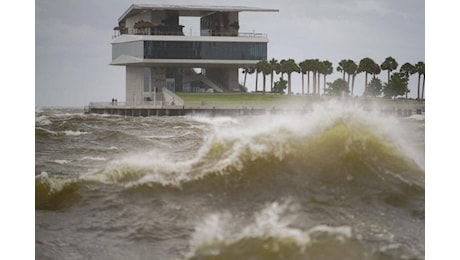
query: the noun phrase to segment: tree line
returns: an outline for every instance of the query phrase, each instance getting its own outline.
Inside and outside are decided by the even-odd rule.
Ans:
[[[327,60],[321,61],[318,59],[307,59],[302,61],[297,64],[294,59],[283,59],[279,61],[273,58],[269,61],[265,60],[260,61],[252,67],[247,67],[243,69],[244,77],[244,87],[246,87],[247,74],[256,74],[255,91],[258,92],[258,74],[262,73],[263,78],[262,93],[266,94],[266,78],[269,74],[271,77],[270,91],[272,92],[284,94],[287,87],[287,95],[292,94],[291,87],[291,77],[293,73],[300,73],[302,78],[302,95],[307,94],[320,95],[321,81],[321,76],[323,76],[323,93],[327,95],[349,95],[354,96],[355,76],[360,73],[365,73],[364,91],[362,96],[369,96],[376,97],[381,96],[389,98],[405,95],[406,99],[409,91],[408,86],[410,76],[417,73],[418,77],[417,100],[424,100],[425,76],[425,63],[421,61],[415,64],[405,62],[398,71],[398,62],[391,56],[386,58],[384,62],[379,65],[375,61],[368,57],[361,59],[358,64],[349,59],[344,59],[339,62],[336,71],[341,72],[343,76],[330,83],[326,83],[326,77],[334,72],[334,68],[333,63]],[[387,82],[383,83],[377,76],[383,71],[387,71]],[[274,83],[274,74],[281,74],[280,80]],[[307,76],[307,88],[305,93],[305,76]],[[420,91],[421,76],[423,76],[422,90]],[[368,75],[372,75],[372,79],[368,81]],[[286,73],[287,81],[283,78]]]

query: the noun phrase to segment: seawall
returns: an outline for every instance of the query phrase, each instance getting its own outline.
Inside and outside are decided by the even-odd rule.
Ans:
[[[105,106],[101,107],[95,106],[85,107],[85,114],[106,114],[137,117],[160,116],[176,116],[197,115],[220,116],[234,116],[259,115],[289,113],[304,113],[312,111],[310,106],[285,108],[273,106],[274,107],[234,107],[230,108],[226,107],[183,107],[175,106],[156,108],[140,107],[118,106]],[[403,117],[407,117],[416,114],[420,115],[425,113],[424,106],[417,108],[403,108],[393,107],[381,108],[380,112],[385,114]]]

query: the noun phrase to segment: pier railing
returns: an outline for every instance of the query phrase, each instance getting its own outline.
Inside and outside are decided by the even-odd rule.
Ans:
[[[310,112],[314,110],[312,106],[314,102],[304,103],[290,102],[292,103],[270,103],[264,102],[260,103],[252,102],[251,104],[243,102],[215,102],[199,101],[182,103],[181,101],[176,103],[157,101],[140,101],[135,103],[131,102],[91,102],[85,109],[85,113],[101,113],[125,115],[163,115],[162,113],[169,115],[182,115],[186,113],[204,111],[210,111],[217,113],[233,113],[236,111],[239,113],[268,113],[272,114],[281,113],[301,113]],[[425,115],[425,107],[424,103],[405,102],[396,100],[392,101],[385,101],[377,106],[373,105],[372,99],[366,100],[359,102],[364,110],[377,112],[389,115],[393,115],[403,117],[414,115]]]
[[[94,107],[103,107],[107,108],[114,107],[138,107],[140,108],[145,107],[158,108],[162,108],[164,104],[163,101],[159,100],[161,101],[148,101],[126,102],[109,102],[90,102],[89,107],[88,105],[89,108]]]

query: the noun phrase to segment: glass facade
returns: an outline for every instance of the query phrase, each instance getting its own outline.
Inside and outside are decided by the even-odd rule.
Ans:
[[[239,60],[267,60],[267,42],[209,42],[187,41],[144,41],[144,58],[149,59],[196,59]]]
[[[142,58],[143,52],[142,54],[143,48],[143,42],[141,41],[136,41],[132,42],[129,42],[113,44],[112,47],[112,59],[114,59],[120,56],[121,55],[126,55],[135,57]]]

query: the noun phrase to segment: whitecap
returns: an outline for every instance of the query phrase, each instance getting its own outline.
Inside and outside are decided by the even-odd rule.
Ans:
[[[339,226],[335,227],[327,225],[317,225],[307,230],[303,230],[292,226],[294,212],[285,213],[288,211],[294,211],[295,205],[287,201],[282,203],[274,202],[267,205],[261,210],[255,213],[252,221],[245,225],[240,223],[245,223],[237,216],[229,212],[217,213],[213,213],[206,216],[202,222],[197,224],[194,232],[189,243],[191,250],[188,254],[188,258],[192,258],[198,251],[200,255],[218,255],[220,246],[227,246],[232,245],[249,238],[288,240],[292,241],[298,245],[301,251],[305,250],[306,246],[310,244],[313,239],[315,234],[327,234],[331,237],[341,241],[344,239],[352,237],[352,228],[348,226]]]
[[[43,126],[51,124],[51,121],[48,116],[38,116],[40,117],[36,117],[35,120],[36,125],[41,126]]]
[[[55,163],[60,164],[66,164],[70,161],[66,160],[54,160]]]
[[[69,130],[65,130],[64,133],[65,135],[70,136],[77,136],[89,134],[89,132],[82,132],[78,130],[77,131]]]
[[[425,115],[417,114],[413,115],[412,115],[407,118],[415,120],[420,121],[424,121],[425,119]]]
[[[96,157],[86,156],[84,157],[79,159],[79,161],[86,160],[102,161],[108,160],[106,158],[102,157]]]

